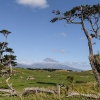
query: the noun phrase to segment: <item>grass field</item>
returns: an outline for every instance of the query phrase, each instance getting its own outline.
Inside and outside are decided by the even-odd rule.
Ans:
[[[61,95],[60,97],[57,95],[50,95],[42,93],[31,95],[25,96],[27,97],[22,97],[21,95],[24,90],[24,88],[31,87],[36,87],[56,90],[57,86],[57,84],[61,84],[69,87],[69,90],[67,91],[76,91],[74,92],[85,93],[91,93],[95,94],[100,92],[100,90],[96,85],[95,79],[93,75],[92,71],[76,72],[70,72],[62,70],[58,70],[50,72],[51,71],[37,70],[30,70],[22,68],[14,68],[13,70],[13,74],[9,82],[10,84],[11,82],[13,87],[17,92],[20,96],[21,96],[22,100],[87,100],[87,99],[81,96],[82,97],[76,97],[66,98],[65,90],[62,87],[61,91]],[[0,100],[20,100],[20,98],[18,97],[2,97],[1,95]],[[5,78],[6,80],[7,76],[5,76],[3,81],[3,85],[1,82],[0,87],[1,88],[8,88],[8,86],[6,85]],[[72,76],[73,78],[73,82],[74,83],[70,83],[70,82],[67,78],[68,76]],[[73,84],[73,90],[72,89],[72,85]],[[0,77],[0,81],[2,81],[1,79]],[[31,77],[30,79],[28,78]]]

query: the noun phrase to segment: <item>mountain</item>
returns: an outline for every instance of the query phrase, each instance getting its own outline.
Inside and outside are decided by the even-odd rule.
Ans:
[[[60,61],[57,61],[51,58],[48,58],[44,59],[44,60],[40,62],[36,62],[32,64],[29,65],[18,63],[17,67],[29,68],[33,68],[33,69],[37,68],[44,69],[42,68],[56,69],[70,70],[77,71],[81,71],[83,70],[71,67],[59,62]]]
[[[47,62],[53,62],[58,63],[60,61],[57,61],[51,58],[47,58],[42,61]]]

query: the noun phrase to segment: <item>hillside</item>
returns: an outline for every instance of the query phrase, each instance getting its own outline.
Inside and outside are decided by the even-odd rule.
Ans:
[[[70,81],[67,80],[68,75],[69,76],[73,76],[74,80],[73,82],[74,86],[77,90],[77,91],[81,92],[82,89],[83,92],[88,91],[86,92],[93,91],[94,91],[92,87],[93,86],[95,85],[95,81],[92,71],[76,72],[70,72],[63,70],[57,70],[52,72],[41,70],[30,70],[22,68],[14,68],[13,71],[13,75],[10,81],[12,84],[14,88],[18,93],[22,93],[24,89],[24,88],[29,87],[39,87],[43,88],[56,89],[57,84],[61,84],[67,86],[65,85],[69,86],[69,89],[71,89],[71,85]],[[0,84],[0,88],[8,88],[6,84],[4,83],[5,84]],[[44,99],[42,100],[46,100],[48,99]],[[5,76],[4,80],[6,78]],[[1,82],[1,77],[0,80]],[[1,96],[0,98],[2,98]]]

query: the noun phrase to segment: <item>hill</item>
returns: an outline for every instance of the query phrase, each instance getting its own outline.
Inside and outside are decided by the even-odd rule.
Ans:
[[[12,83],[13,88],[18,92],[21,97],[21,93],[23,92],[24,88],[25,88],[29,87],[27,88],[35,87],[44,88],[52,90],[52,89],[55,90],[57,89],[57,84],[64,85],[62,86],[67,86],[69,87],[69,91],[71,91],[71,85],[72,86],[69,79],[68,81],[67,78],[68,77],[70,76],[73,77],[73,84],[75,88],[75,90],[73,90],[73,91],[77,91],[76,90],[80,93],[82,92],[83,93],[91,93],[91,90],[94,94],[97,90],[98,91],[99,88],[96,88],[95,83],[96,83],[92,71],[76,72],[69,72],[65,70],[58,70],[51,72],[43,70],[30,70],[22,68],[13,68],[13,74],[9,82],[10,83]],[[41,94],[34,95],[34,94],[31,96],[22,97],[23,99],[24,100],[40,100],[40,97],[43,100],[58,100],[59,96],[55,95]],[[9,96],[11,97],[4,97],[0,96],[0,100],[20,100],[19,98],[15,96],[16,97]],[[61,91],[61,95],[60,99],[62,100],[66,100],[65,94],[64,94],[65,92],[62,88]],[[2,84],[0,84],[0,88],[2,88],[7,89],[8,87],[5,82]],[[84,100],[86,99],[81,99],[84,97],[80,97],[75,99],[74,98],[70,98],[70,100]],[[7,76],[5,76],[4,78],[5,80]],[[0,81],[2,80],[0,77]]]

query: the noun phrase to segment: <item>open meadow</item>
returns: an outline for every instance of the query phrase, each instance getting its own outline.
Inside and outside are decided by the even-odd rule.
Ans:
[[[52,71],[40,70],[30,70],[22,68],[14,68],[13,70],[13,74],[10,80],[9,79],[9,83],[12,83],[12,86],[16,91],[18,95],[19,96],[1,96],[5,94],[6,93],[0,92],[0,100],[89,100],[89,98],[85,97],[81,95],[77,96],[77,97],[75,96],[67,97],[70,92],[86,94],[93,94],[97,95],[100,91],[100,89],[96,86],[96,82],[94,77],[92,71],[76,72],[61,70]],[[28,94],[24,96],[22,96],[22,92],[23,93],[25,88],[33,88],[31,87],[37,88],[35,87],[42,88],[50,90],[55,91],[54,94],[42,93],[44,92],[36,93]],[[0,77],[0,89],[8,89],[8,87],[5,81],[6,79],[6,74],[3,80]],[[57,85],[61,86],[60,90],[60,94],[58,96],[57,91]],[[91,100],[92,100],[92,98],[90,99]],[[66,88],[67,86],[67,90]]]

